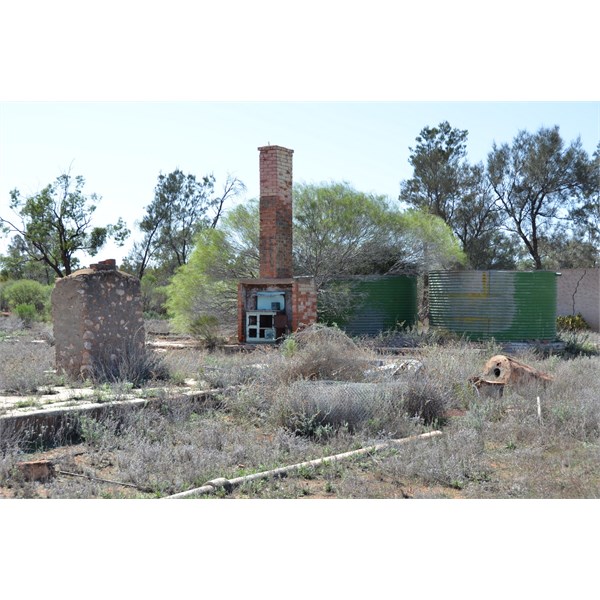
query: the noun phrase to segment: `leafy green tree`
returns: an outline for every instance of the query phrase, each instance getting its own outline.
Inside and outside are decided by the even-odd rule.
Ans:
[[[140,282],[141,297],[144,314],[146,318],[167,318],[166,304],[167,294],[167,286],[160,283],[161,279],[161,273],[156,274],[152,268],[146,270],[144,277]],[[121,269],[127,271],[122,264]]]
[[[403,250],[400,260],[389,270],[393,273],[414,273],[421,274],[421,294],[419,314],[422,320],[428,314],[428,290],[429,286],[428,271],[436,269],[448,269],[457,267],[465,264],[467,259],[451,229],[442,218],[420,209],[410,209],[398,216],[397,240],[396,245]]]
[[[424,127],[416,139],[417,145],[411,151],[409,162],[413,168],[413,177],[401,183],[400,201],[411,207],[423,210],[441,218],[449,225],[459,240],[472,268],[488,268],[499,265],[506,266],[510,255],[500,251],[507,246],[507,241],[498,230],[499,214],[483,164],[469,165],[466,156],[467,131],[454,128],[445,120],[436,127]]]
[[[215,180],[214,175],[208,175],[199,180],[192,174],[184,174],[181,170],[177,169],[166,175],[160,174],[155,189],[154,200],[146,208],[146,213],[138,225],[144,236],[141,241],[135,243],[127,261],[141,279],[149,266],[161,266],[168,276],[172,275],[177,268],[187,263],[194,246],[194,240],[201,230],[216,227],[222,214],[225,202],[229,198],[235,197],[246,188],[238,179],[229,177],[226,181],[221,194],[214,194]]]
[[[451,269],[465,264],[466,258],[457,239],[450,228],[442,218],[419,209],[410,209],[397,215],[397,221],[395,239],[397,246],[402,249],[400,258],[390,271],[395,273],[408,272],[426,273],[430,270],[437,269]]]
[[[536,270],[544,267],[542,250],[544,243],[552,240],[563,230],[565,222],[576,208],[584,200],[590,189],[592,172],[588,155],[583,149],[579,138],[566,147],[560,135],[558,125],[551,128],[541,128],[533,134],[523,130],[516,135],[511,145],[505,144],[498,146],[494,143],[492,152],[488,156],[488,171],[492,187],[504,217],[504,228],[518,236],[524,245]]]
[[[397,241],[393,234],[398,225],[397,221],[398,211],[391,208],[383,197],[370,195],[358,192],[345,182],[316,185],[299,184],[294,187],[293,257],[295,274],[315,276],[318,286],[331,279],[350,274],[373,273],[384,273],[394,264],[401,249],[395,247]],[[237,258],[236,262],[227,265],[230,275],[236,277],[257,277],[259,270],[259,202],[255,199],[237,206],[225,215],[221,228],[225,232],[227,242]]]
[[[339,281],[352,275],[398,273],[421,273],[433,268],[448,268],[464,262],[465,258],[458,241],[441,218],[415,209],[403,213],[390,207],[383,197],[362,194],[343,182],[317,185],[298,185],[294,187],[294,274],[315,276],[318,292],[319,312],[339,314],[352,300],[349,286],[339,286]],[[217,229],[204,229],[197,235],[195,247],[187,264],[177,270],[169,287],[168,310],[179,329],[187,331],[205,326],[207,319],[217,318],[223,323],[234,324],[237,313],[237,281],[241,278],[252,278],[258,275],[259,204],[254,199],[229,211]]]
[[[227,243],[229,260],[220,262],[212,265],[212,276],[223,279],[232,278],[238,279],[243,278],[254,278],[259,276],[259,203],[257,199],[251,199],[243,204],[239,204],[225,214],[221,221],[221,228],[225,235],[225,242]]]
[[[80,176],[73,177],[67,173],[59,176],[55,181],[33,196],[25,197],[16,189],[11,192],[10,207],[16,215],[19,221],[0,216],[0,221],[5,232],[18,234],[22,241],[21,250],[25,252],[32,261],[37,261],[46,265],[59,277],[71,274],[79,263],[76,253],[85,251],[93,257],[110,237],[122,246],[129,232],[120,217],[116,224],[103,227],[92,227],[92,216],[100,199],[95,193],[87,196],[83,193],[84,179]]]
[[[445,120],[436,127],[424,127],[416,138],[417,144],[414,148],[408,148],[411,152],[409,162],[413,168],[413,177],[401,183],[400,200],[415,208],[424,210],[442,218],[447,223],[451,222],[457,205],[461,199],[462,183],[468,168],[466,164],[466,142],[469,131],[453,128]]]
[[[316,184],[299,184],[294,187],[294,268],[296,275],[314,275],[318,288],[332,279],[354,274],[384,272],[394,264],[395,249],[391,247],[390,225],[394,222],[395,214],[383,196],[371,195],[356,191],[348,183]],[[389,256],[385,248],[394,253]]]
[[[196,244],[188,262],[177,270],[167,288],[167,310],[176,328],[183,332],[192,332],[201,330],[216,320],[220,323],[230,324],[234,323],[237,315],[237,280],[230,275],[236,271],[234,265],[237,259],[224,231],[209,228],[199,232],[196,238]]]

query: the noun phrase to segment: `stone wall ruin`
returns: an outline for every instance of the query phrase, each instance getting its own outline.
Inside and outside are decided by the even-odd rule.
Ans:
[[[74,378],[84,379],[94,375],[95,369],[108,361],[115,362],[130,352],[145,352],[145,336],[140,284],[138,278],[117,270],[115,260],[111,259],[92,265],[88,268],[79,270],[68,276],[57,280],[51,297],[57,372],[65,373]]]

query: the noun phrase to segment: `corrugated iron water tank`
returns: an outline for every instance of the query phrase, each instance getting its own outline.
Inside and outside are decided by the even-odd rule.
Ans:
[[[353,301],[352,309],[344,315],[329,315],[327,321],[334,322],[349,335],[375,335],[388,330],[397,328],[400,324],[405,327],[414,325],[417,320],[417,280],[416,276],[400,275],[394,276],[374,276],[357,278],[338,283],[348,284]]]
[[[433,271],[429,273],[429,326],[444,328],[474,340],[493,339],[500,341],[552,341],[556,339],[557,273],[549,271],[520,272],[516,271]]]

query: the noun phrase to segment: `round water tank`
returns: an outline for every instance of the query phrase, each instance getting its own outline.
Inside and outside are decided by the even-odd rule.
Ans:
[[[552,341],[556,339],[557,273],[549,271],[489,271],[433,271],[429,273],[429,324],[433,327],[439,327],[455,332],[473,340],[494,339],[501,341]]]
[[[349,335],[376,335],[382,332],[400,327],[409,327],[417,323],[417,281],[416,276],[402,275],[392,276],[374,276],[355,278],[336,283],[347,287],[349,296],[351,300],[349,308],[340,314],[332,314],[327,316],[326,321],[335,323]]]

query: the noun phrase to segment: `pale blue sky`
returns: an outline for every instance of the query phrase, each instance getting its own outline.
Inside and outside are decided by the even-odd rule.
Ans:
[[[103,197],[96,212],[98,225],[123,217],[132,229],[152,198],[157,175],[178,168],[198,176],[213,172],[219,185],[230,172],[244,182],[248,191],[239,201],[259,195],[258,147],[270,143],[294,149],[294,180],[298,182],[347,181],[359,190],[397,199],[400,181],[411,176],[409,150],[423,126],[433,126],[446,119],[454,127],[469,130],[467,150],[472,162],[484,161],[493,143],[510,142],[520,129],[532,131],[557,124],[566,143],[580,136],[583,146],[591,155],[600,137],[600,102],[197,102],[0,102],[0,206],[5,214],[11,188],[18,188],[23,194],[33,194],[67,170],[86,179],[86,191]]]
[[[491,3],[473,10],[471,2],[434,0],[406,5],[373,0],[368,4],[306,1],[300,6],[267,0],[251,4],[237,0],[198,4],[181,1],[139,4],[113,0],[84,6],[71,0],[33,1],[3,7],[2,66],[0,100],[0,209],[4,215],[13,187],[32,195],[68,169],[86,179],[86,192],[101,195],[96,224],[105,224],[122,215],[132,229],[151,199],[158,174],[180,168],[199,177],[212,171],[220,184],[230,172],[247,185],[247,199],[258,195],[258,147],[270,143],[293,148],[295,182],[347,181],[359,190],[397,198],[400,181],[410,176],[409,151],[421,129],[448,120],[453,127],[469,130],[468,150],[471,161],[484,161],[494,142],[510,142],[519,130],[558,125],[566,143],[580,136],[585,149],[591,153],[600,137],[600,90],[597,72],[596,20],[586,0],[546,4],[542,15],[537,3],[505,0],[500,11]]]

